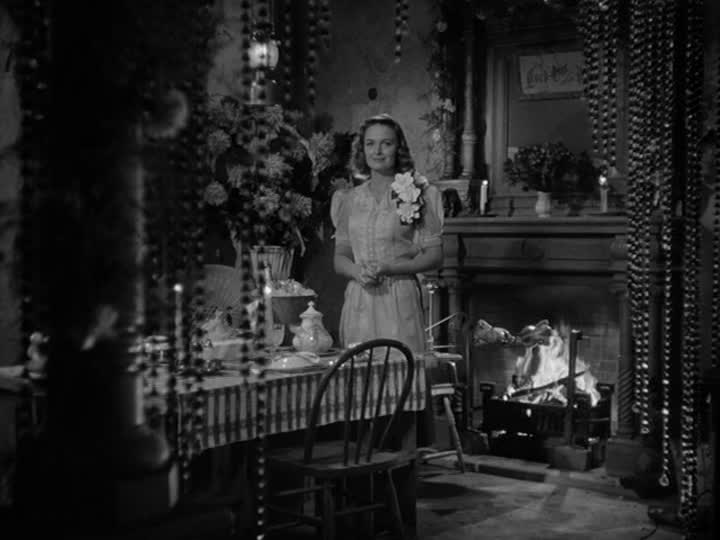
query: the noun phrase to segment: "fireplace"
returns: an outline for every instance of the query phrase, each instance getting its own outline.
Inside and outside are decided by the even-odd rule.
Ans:
[[[630,352],[626,288],[626,218],[607,217],[496,218],[448,218],[445,224],[445,261],[437,276],[442,287],[441,301],[435,303],[434,321],[457,311],[467,313],[471,320],[483,319],[514,333],[527,324],[546,318],[557,329],[565,322],[583,333],[579,356],[596,381],[597,399],[578,393],[576,397],[578,435],[587,439],[604,438],[623,430],[621,424],[628,423],[627,383]],[[485,346],[470,348],[471,374],[462,376],[469,378],[474,425],[493,432],[515,433],[519,437],[555,438],[563,434],[564,408],[561,402],[540,401],[531,403],[502,398],[516,373],[518,358],[524,351],[501,346]],[[463,337],[452,328],[446,337],[450,342],[460,343]],[[625,407],[624,412],[618,411],[621,401]]]
[[[486,382],[479,385],[482,393],[482,407],[481,430],[487,434],[491,450],[494,454],[536,461],[554,461],[553,449],[562,444],[586,450],[586,459],[582,468],[600,466],[604,460],[604,451],[609,437],[612,406],[612,385],[599,383],[593,374],[590,366],[578,352],[577,343],[581,333],[560,324],[559,329],[553,329],[546,342],[528,346],[517,359],[511,381],[501,393],[494,384]]]

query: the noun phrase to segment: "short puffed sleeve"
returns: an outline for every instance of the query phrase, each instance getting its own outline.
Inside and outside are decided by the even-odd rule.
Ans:
[[[423,218],[418,227],[416,241],[420,247],[424,248],[441,245],[444,220],[444,209],[440,192],[436,186],[431,184],[426,187],[423,196],[424,201]]]
[[[343,245],[350,246],[348,231],[348,224],[350,209],[351,190],[337,190],[333,195],[331,201],[330,214],[331,220],[335,228],[335,242],[336,246]]]

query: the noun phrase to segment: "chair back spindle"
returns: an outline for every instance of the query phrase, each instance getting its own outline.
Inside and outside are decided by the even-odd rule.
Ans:
[[[414,358],[408,347],[399,341],[390,339],[375,339],[356,346],[345,351],[334,365],[323,375],[313,401],[304,446],[304,462],[310,463],[317,434],[317,426],[326,392],[334,378],[337,384],[342,384],[342,377],[346,377],[345,384],[340,388],[346,390],[343,425],[343,465],[347,466],[351,462],[356,465],[360,463],[362,456],[370,463],[375,448],[383,448],[395,422],[403,411],[414,380]],[[388,403],[388,385],[389,371],[402,365],[407,367],[398,398],[391,411],[386,411],[383,416],[383,405]],[[379,418],[386,415],[390,415],[381,436],[378,437]],[[393,350],[399,358],[402,364],[397,366],[391,360]],[[352,439],[353,423],[356,423],[355,437],[354,445]]]

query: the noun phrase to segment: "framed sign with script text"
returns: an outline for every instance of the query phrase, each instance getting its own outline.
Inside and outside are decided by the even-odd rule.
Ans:
[[[581,51],[560,51],[534,54],[521,54],[517,57],[519,70],[521,99],[554,99],[579,97],[582,93],[583,88],[582,81],[583,56]]]

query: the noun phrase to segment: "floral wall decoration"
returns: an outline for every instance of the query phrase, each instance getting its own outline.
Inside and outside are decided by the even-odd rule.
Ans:
[[[461,88],[459,84],[463,70],[463,60],[462,45],[456,37],[462,34],[462,18],[459,11],[453,8],[453,2],[441,1],[432,5],[434,24],[426,40],[430,51],[427,69],[431,76],[432,86],[423,97],[429,104],[429,110],[419,118],[426,123],[427,157],[426,172],[434,177],[443,178],[451,178],[454,173],[454,161],[457,153],[456,144],[462,128],[456,120],[458,99]]]

